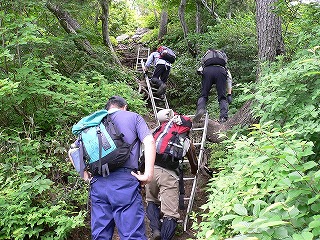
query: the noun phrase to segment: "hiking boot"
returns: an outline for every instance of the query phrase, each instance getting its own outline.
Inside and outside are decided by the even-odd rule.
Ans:
[[[161,240],[161,234],[159,230],[154,230],[152,233],[151,239],[154,240]]]
[[[150,81],[150,83],[151,87],[156,88],[157,88],[157,89],[161,86],[162,82],[160,79],[156,78],[152,78]]]
[[[155,83],[151,81],[150,82],[150,86],[153,88],[157,88],[158,85]]]
[[[166,89],[166,84],[164,83],[162,83],[158,89],[156,93],[157,96],[160,96],[164,94]]]
[[[193,120],[193,122],[199,122],[202,117],[205,113],[206,110],[204,108],[200,108],[199,110],[198,108],[195,116]]]
[[[163,217],[163,222],[161,228],[161,239],[164,240],[171,240],[175,234],[175,232],[177,225],[177,220],[173,218],[169,218],[165,217],[164,219]]]
[[[223,117],[221,117],[219,121],[221,123],[223,123],[227,121],[227,118]]]

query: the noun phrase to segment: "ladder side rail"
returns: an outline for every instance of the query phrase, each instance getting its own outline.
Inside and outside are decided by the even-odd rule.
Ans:
[[[140,49],[140,45],[138,48],[136,62],[136,70],[138,70],[139,63]]]
[[[207,112],[206,112],[203,130],[199,153],[198,158],[198,167],[197,172],[194,179],[192,189],[190,194],[189,201],[188,205],[184,222],[184,232],[185,230],[186,232],[189,219],[189,215],[192,210],[194,199],[195,195],[198,176],[202,162],[204,152],[204,148],[206,139],[207,129],[209,116]]]
[[[204,152],[205,140],[206,142],[207,129],[209,116],[207,112],[206,112],[204,125],[204,129],[203,131],[201,144],[200,146],[200,150],[198,158],[198,169],[199,171],[202,165],[203,156]]]
[[[152,89],[150,83],[149,78],[145,72],[145,67],[144,62],[141,58],[141,62],[142,68],[145,74],[146,84],[147,82],[148,91],[152,105],[153,110],[154,114],[156,120],[158,125],[160,125],[160,122],[157,117],[157,110],[154,99]]]
[[[166,109],[169,109],[169,105],[166,97],[166,94],[164,94],[164,100]]]
[[[195,192],[198,178],[197,176],[198,174],[198,170],[193,181],[193,183],[191,193],[190,195],[187,209],[184,222],[184,231],[188,230],[187,229],[187,228],[189,217],[190,212],[191,212],[194,200]]]

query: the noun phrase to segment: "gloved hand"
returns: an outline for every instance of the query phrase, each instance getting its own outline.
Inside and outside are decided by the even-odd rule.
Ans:
[[[197,70],[197,74],[200,75],[204,74],[203,73],[203,68],[201,65]]]
[[[227,97],[228,104],[230,104],[232,101],[232,94],[228,94]]]

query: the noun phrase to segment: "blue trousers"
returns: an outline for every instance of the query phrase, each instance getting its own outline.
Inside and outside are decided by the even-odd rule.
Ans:
[[[94,177],[91,181],[91,188],[90,192],[91,200],[91,222],[92,240],[111,240],[116,226],[121,240],[132,240],[136,239],[143,240],[147,240],[144,220],[145,214],[140,191],[140,183],[135,177],[131,175],[131,169],[124,168],[120,168],[106,177]]]

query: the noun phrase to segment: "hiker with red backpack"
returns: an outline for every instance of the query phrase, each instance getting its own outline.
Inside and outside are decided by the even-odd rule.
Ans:
[[[195,116],[193,120],[195,122],[199,121],[206,111],[206,106],[211,88],[215,84],[218,97],[219,106],[220,110],[219,122],[222,123],[226,122],[228,119],[228,109],[229,105],[232,101],[232,79],[230,71],[226,67],[227,61],[228,59],[224,51],[209,48],[201,60],[201,67],[197,71],[198,74],[202,76],[201,93],[198,99],[197,104],[197,108]]]
[[[151,182],[146,185],[146,199],[147,203],[146,212],[147,216],[150,221],[150,225],[152,237],[153,240],[170,240],[173,238],[176,228],[178,219],[180,218],[179,209],[183,209],[184,193],[182,168],[180,163],[189,148],[190,142],[188,135],[192,125],[191,119],[185,116],[176,114],[170,109],[164,109],[158,112],[157,117],[162,124],[154,131],[153,135],[156,141],[156,158],[154,168],[154,176]]]
[[[155,92],[156,96],[160,97],[165,93],[166,89],[166,84],[172,65],[172,63],[174,63],[176,57],[174,52],[169,48],[164,46],[159,46],[157,50],[151,53],[148,58],[145,65],[146,69],[145,68],[146,73],[151,66],[152,65],[156,66],[155,67],[151,80],[151,84],[156,88],[158,89],[156,93]]]

